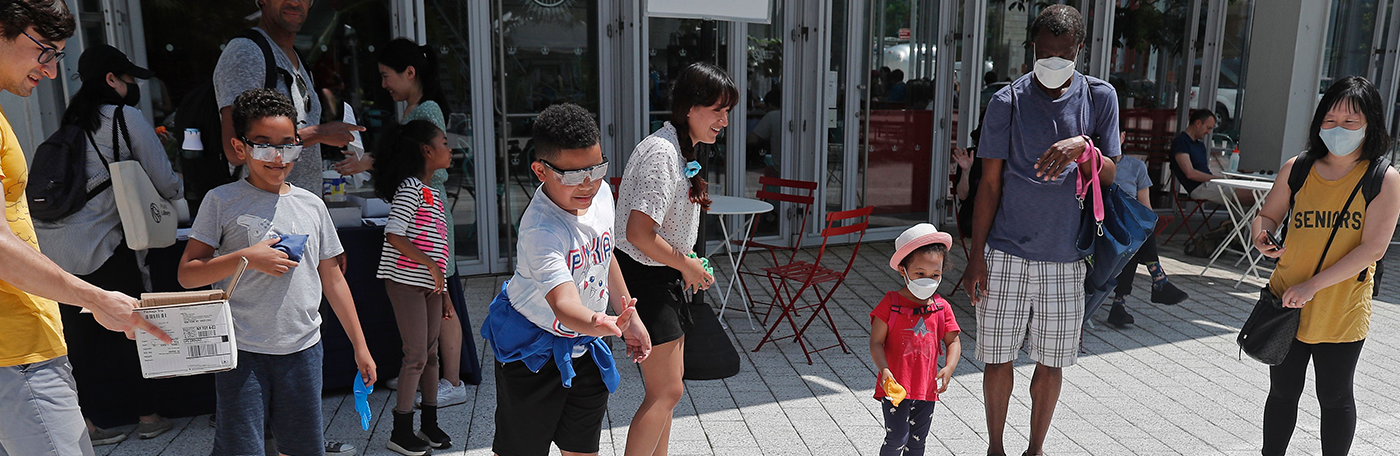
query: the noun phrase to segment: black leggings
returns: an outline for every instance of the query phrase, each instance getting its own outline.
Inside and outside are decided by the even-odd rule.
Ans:
[[[1263,456],[1284,455],[1296,425],[1299,399],[1304,387],[1306,368],[1310,358],[1314,361],[1317,395],[1321,410],[1320,436],[1323,456],[1340,456],[1348,454],[1354,436],[1357,418],[1353,391],[1354,375],[1364,340],[1347,343],[1308,344],[1295,340],[1284,362],[1270,368],[1271,387],[1265,406],[1263,424]]]
[[[1144,263],[1148,263],[1159,262],[1157,241],[1155,232],[1148,235],[1148,237],[1137,252],[1124,267],[1117,279],[1117,285],[1115,289],[1115,296],[1126,296],[1131,294],[1132,286],[1138,266]]]

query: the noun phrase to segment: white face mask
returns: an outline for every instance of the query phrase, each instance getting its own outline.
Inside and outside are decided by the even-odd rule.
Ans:
[[[907,279],[908,274],[906,271],[906,279],[907,287],[913,296],[919,299],[924,300],[935,294],[940,284],[939,279],[929,278],[922,278],[911,280]]]
[[[1319,131],[1319,135],[1331,154],[1338,156],[1347,156],[1354,152],[1360,147],[1366,136],[1366,129],[1364,126],[1357,130],[1350,130],[1339,126],[1328,129],[1323,129]]]
[[[1037,80],[1044,86],[1048,88],[1055,89],[1062,87],[1072,76],[1075,72],[1075,65],[1074,61],[1057,57],[1036,60],[1034,67],[1034,73]]]

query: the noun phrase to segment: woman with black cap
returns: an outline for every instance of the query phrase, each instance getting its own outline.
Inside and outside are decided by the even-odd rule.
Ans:
[[[106,163],[135,159],[141,164],[163,199],[183,198],[183,182],[173,170],[156,132],[136,106],[141,94],[135,79],[149,79],[154,73],[131,62],[124,53],[106,44],[87,49],[79,59],[80,90],[72,97],[61,123],[80,126],[92,139],[86,149],[86,171],[89,191],[111,179]],[[172,423],[156,413],[154,398],[160,396],[141,375],[135,343],[120,333],[105,330],[90,316],[80,315],[76,306],[61,306],[63,325],[75,379],[79,385],[79,399],[94,446],[116,443],[128,437],[124,433],[95,427],[91,419],[94,415],[120,424],[129,420],[115,413],[133,412],[140,417],[135,433],[142,438],[154,438],[172,427]],[[145,291],[140,255],[126,247],[113,191],[109,188],[94,195],[80,210],[58,221],[34,221],[41,250],[64,270],[102,288],[136,296]]]

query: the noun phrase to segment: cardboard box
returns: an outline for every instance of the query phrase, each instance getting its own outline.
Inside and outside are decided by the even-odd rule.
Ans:
[[[149,333],[137,331],[138,354],[144,378],[161,378],[227,371],[237,367],[237,347],[232,316],[228,300],[247,266],[247,260],[242,258],[227,290],[209,290],[163,293],[143,293],[137,311],[147,320],[163,330],[172,338],[172,343],[167,345]]]

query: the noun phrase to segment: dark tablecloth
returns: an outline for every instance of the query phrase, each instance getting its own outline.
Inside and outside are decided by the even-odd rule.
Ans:
[[[395,319],[381,280],[375,278],[383,241],[383,227],[338,228],[339,238],[347,253],[347,280],[354,298],[361,327],[376,365],[380,383],[397,376],[402,358],[402,349]],[[322,322],[321,331],[324,349],[323,390],[349,390],[357,371],[352,348],[340,322],[324,298],[321,305]],[[213,413],[215,399],[212,374],[158,380],[160,395],[158,409],[163,416],[176,417]],[[171,247],[149,250],[146,261],[150,268],[153,291],[182,291],[177,279],[178,264],[187,242],[180,241]],[[479,384],[481,376],[473,325],[459,292],[454,298],[454,307],[463,327],[462,378],[464,382]],[[134,423],[136,416],[128,410],[84,410],[100,426],[106,427]],[[103,388],[102,385],[80,385],[79,388]]]

